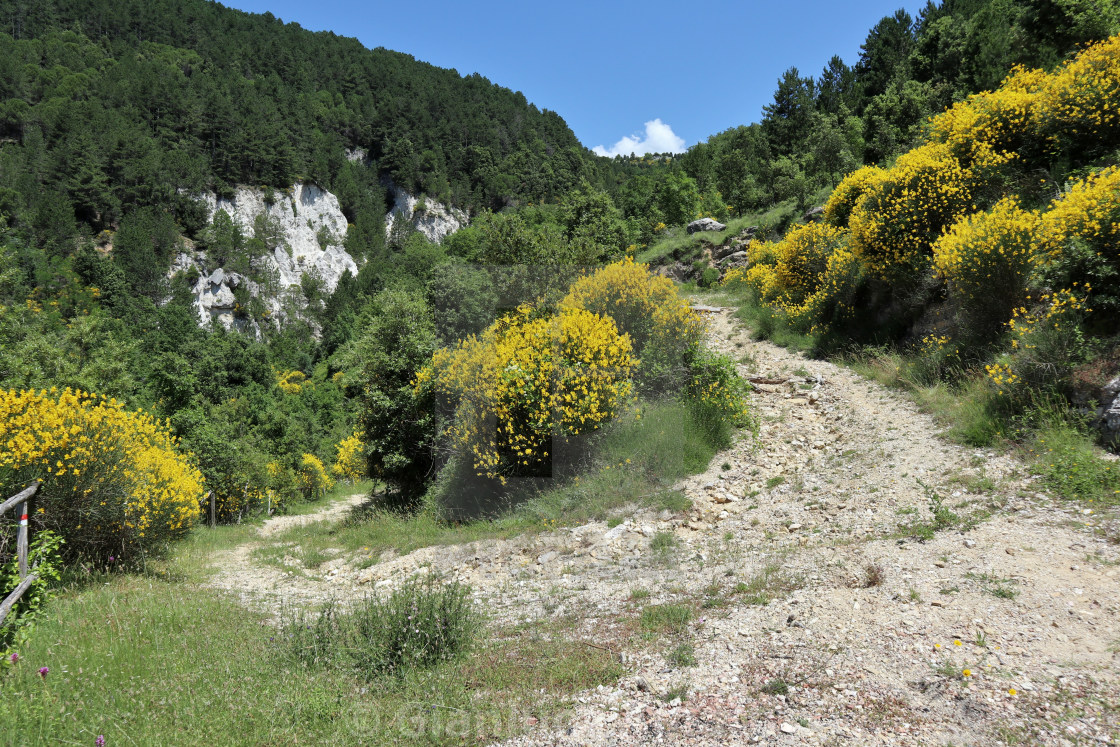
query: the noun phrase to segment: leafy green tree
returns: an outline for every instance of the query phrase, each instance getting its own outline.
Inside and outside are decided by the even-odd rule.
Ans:
[[[418,497],[434,474],[436,466],[433,403],[430,396],[417,395],[412,383],[418,370],[428,362],[437,345],[437,340],[431,310],[421,293],[389,288],[373,297],[367,308],[361,334],[356,342],[358,357],[364,362],[360,420],[368,455],[369,473],[385,481],[390,490],[390,500],[396,505],[404,505]]]
[[[798,151],[812,124],[812,115],[815,109],[815,84],[812,78],[802,77],[796,67],[790,67],[780,78],[773,102],[763,107],[764,114],[762,128],[774,153],[778,155],[788,155]]]
[[[608,194],[585,183],[581,188],[570,193],[563,200],[563,219],[569,242],[583,242],[587,245],[586,254],[592,257],[594,262],[602,262],[619,255],[626,245],[627,233],[621,214]]]
[[[658,182],[655,192],[655,198],[658,208],[668,224],[682,225],[696,219],[700,210],[701,198],[699,189],[695,180],[681,171],[670,171]]]
[[[180,248],[179,228],[168,213],[151,208],[141,208],[125,217],[113,240],[113,259],[119,266],[135,294],[158,300],[163,296],[166,284],[165,278],[173,256]]]

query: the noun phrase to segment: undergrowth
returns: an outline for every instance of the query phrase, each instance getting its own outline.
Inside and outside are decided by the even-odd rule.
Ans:
[[[313,524],[276,535],[275,543],[255,550],[256,558],[278,565],[289,552],[283,543],[298,543],[304,553],[332,548],[365,554],[371,566],[381,552],[391,549],[403,554],[424,546],[454,544],[488,538],[504,538],[528,532],[548,531],[557,527],[607,519],[625,505],[645,506],[677,512],[687,510],[692,504],[673,484],[681,477],[703,471],[717,451],[730,443],[731,430],[703,421],[702,414],[677,401],[663,401],[640,406],[636,412],[608,426],[593,446],[592,455],[575,476],[527,484],[524,490],[501,503],[490,506],[486,517],[455,521],[457,507],[448,496],[478,496],[464,484],[450,481],[436,486],[426,507],[415,513],[393,512],[370,503],[339,525]]]

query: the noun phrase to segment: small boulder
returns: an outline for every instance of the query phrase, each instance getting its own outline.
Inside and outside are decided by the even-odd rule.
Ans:
[[[818,222],[823,220],[824,208],[823,206],[817,206],[804,213],[803,220],[807,222]]]
[[[687,233],[692,234],[703,231],[722,231],[726,229],[726,225],[720,223],[710,218],[703,218],[692,222],[687,225]]]

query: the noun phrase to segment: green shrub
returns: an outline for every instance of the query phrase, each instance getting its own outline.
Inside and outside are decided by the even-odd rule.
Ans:
[[[422,295],[404,290],[390,289],[381,292],[372,300],[366,314],[365,326],[356,345],[364,365],[360,418],[369,459],[369,476],[385,480],[398,504],[406,503],[422,493],[427,480],[435,471],[433,402],[424,390],[416,391],[412,385],[417,372],[429,359],[436,347],[435,327],[430,310]]]
[[[1083,424],[1064,418],[1051,418],[1049,422],[1039,429],[1030,446],[1035,458],[1033,469],[1044,485],[1063,497],[1112,504],[1120,502],[1120,470],[1115,462],[1104,459]]]
[[[687,631],[689,623],[694,615],[692,607],[682,604],[666,604],[662,605],[651,605],[643,609],[638,623],[642,629],[649,632],[681,634]]]
[[[352,611],[344,612],[333,602],[323,606],[314,617],[297,613],[289,617],[283,632],[289,655],[304,665],[352,669],[360,676],[370,679],[387,676],[401,676],[414,669],[431,667],[455,659],[467,650],[473,641],[479,621],[470,597],[470,588],[456,582],[445,583],[429,575],[421,580],[410,580],[384,600],[370,597],[358,604]]]
[[[41,615],[43,606],[50,596],[50,586],[59,580],[61,538],[47,529],[35,533],[29,545],[28,566],[35,569],[36,579],[15,605],[0,626],[0,674],[10,661],[8,654],[31,623]],[[5,598],[20,584],[18,558],[15,552],[15,529],[13,524],[12,531],[0,533],[0,600]]]
[[[690,379],[684,391],[684,399],[702,426],[709,431],[709,440],[724,444],[729,443],[731,428],[751,426],[753,422],[747,398],[750,386],[738,375],[734,361],[730,357],[700,348],[690,363]]]

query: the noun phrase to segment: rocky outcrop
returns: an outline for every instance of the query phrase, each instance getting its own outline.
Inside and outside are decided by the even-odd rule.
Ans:
[[[302,295],[288,292],[300,287],[305,276],[315,277],[326,293],[332,292],[344,272],[358,273],[356,263],[343,247],[347,229],[347,222],[334,195],[312,184],[297,183],[279,192],[240,186],[229,199],[209,193],[199,198],[206,204],[211,223],[219,211],[225,211],[247,240],[268,233],[266,253],[251,258],[251,272],[245,275],[211,263],[204,251],[182,252],[174,261],[170,274],[182,272],[189,277],[197,277],[192,286],[200,324],[207,324],[215,318],[228,329],[255,330],[259,320],[249,319],[236,297],[259,298],[269,317],[282,321],[285,295],[297,298],[297,304]]]
[[[389,193],[393,200],[392,208],[385,217],[386,236],[391,237],[395,226],[399,226],[400,221],[407,222],[431,241],[439,243],[447,236],[470,223],[468,214],[455,208],[447,206],[423,196],[416,197],[389,183]]]
[[[1095,422],[1107,443],[1111,445],[1114,450],[1120,445],[1120,375],[1111,380],[1101,388],[1095,400],[1097,404],[1095,415]]]
[[[722,231],[726,229],[726,225],[718,222],[710,218],[702,218],[688,224],[686,229],[689,234],[692,234],[703,231]]]

